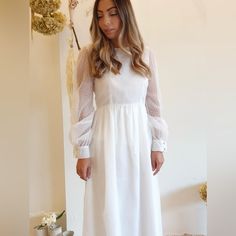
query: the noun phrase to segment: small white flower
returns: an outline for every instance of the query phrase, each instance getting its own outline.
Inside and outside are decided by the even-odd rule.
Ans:
[[[56,225],[57,218],[58,219],[64,214],[65,210],[57,216],[58,215],[54,212],[46,213],[44,213],[44,216],[41,221],[41,224],[34,227],[34,228],[41,229],[39,228],[44,227],[46,226],[53,229]]]
[[[56,216],[57,218],[56,213],[52,213],[50,216],[50,219],[52,223],[56,223]]]
[[[42,223],[44,225],[46,225],[47,224],[46,219],[46,217],[43,217],[42,220],[41,224]]]
[[[53,224],[54,223],[56,223],[56,218],[57,216],[55,212],[51,212],[53,213],[49,213],[44,216],[42,220],[42,224],[45,225],[49,226]]]

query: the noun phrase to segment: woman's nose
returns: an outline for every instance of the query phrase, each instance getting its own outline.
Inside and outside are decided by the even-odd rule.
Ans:
[[[104,25],[109,25],[110,23],[110,17],[109,16],[105,16],[104,19]]]

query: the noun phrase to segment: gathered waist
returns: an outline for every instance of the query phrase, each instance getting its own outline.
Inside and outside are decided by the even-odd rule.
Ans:
[[[121,109],[128,109],[145,108],[146,110],[145,102],[141,101],[142,102],[128,103],[110,103],[103,105],[97,106],[97,109],[95,110],[106,109],[116,109],[114,110]]]

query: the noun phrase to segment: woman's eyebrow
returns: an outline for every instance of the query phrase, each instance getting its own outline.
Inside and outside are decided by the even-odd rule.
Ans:
[[[118,9],[114,6],[109,8],[105,11],[109,11],[114,8],[114,9]],[[98,10],[96,11],[98,12],[102,12],[104,11]]]

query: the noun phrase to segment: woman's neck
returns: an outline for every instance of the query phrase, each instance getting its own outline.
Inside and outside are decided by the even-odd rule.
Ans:
[[[116,39],[115,39],[111,41],[114,47],[115,48],[119,48],[118,40]]]

